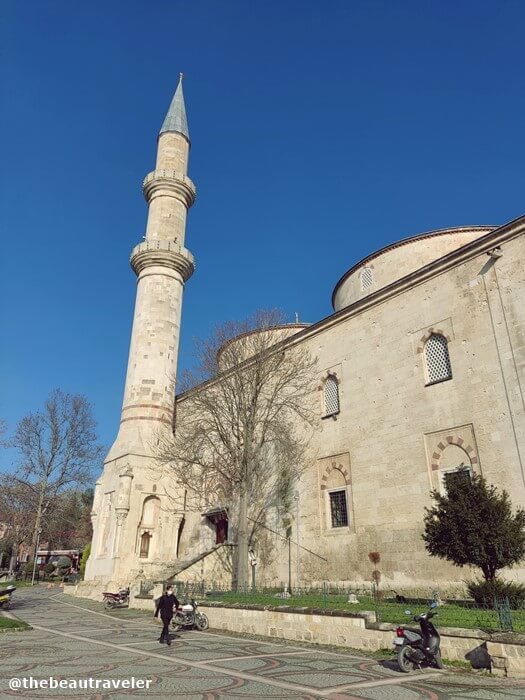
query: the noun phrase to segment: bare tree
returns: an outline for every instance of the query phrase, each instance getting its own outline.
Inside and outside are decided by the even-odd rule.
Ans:
[[[27,415],[18,423],[13,437],[10,441],[10,446],[18,450],[19,456],[18,470],[13,476],[14,481],[30,496],[32,505],[31,510],[33,521],[31,544],[35,551],[39,533],[42,529],[43,520],[56,498],[65,490],[72,487],[90,484],[93,466],[102,457],[102,447],[98,445],[95,430],[96,424],[92,414],[91,407],[84,395],[70,395],[57,388],[45,403],[43,410]]]
[[[93,498],[93,489],[70,488],[62,492],[51,505],[43,527],[42,537],[50,543],[50,547],[54,549],[76,548],[83,549],[86,544],[91,541],[92,535],[91,513]]]
[[[158,458],[171,474],[181,493],[187,493],[197,508],[221,504],[227,508],[229,524],[235,545],[234,586],[246,586],[248,576],[248,551],[269,506],[281,502],[281,510],[286,510],[291,498],[291,488],[304,468],[309,434],[308,426],[312,422],[316,362],[302,345],[285,340],[298,331],[296,326],[286,324],[282,315],[274,311],[262,311],[244,322],[227,324],[218,328],[212,338],[200,346],[198,370],[183,376],[183,393],[177,400],[174,436],[159,435]]]
[[[0,524],[5,525],[5,541],[9,545],[11,554],[8,572],[13,573],[20,551],[21,547],[31,541],[35,523],[34,518],[35,509],[34,492],[24,484],[16,482],[11,475],[4,474],[0,481]]]

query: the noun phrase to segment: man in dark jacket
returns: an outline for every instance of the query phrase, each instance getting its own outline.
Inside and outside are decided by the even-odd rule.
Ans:
[[[173,589],[171,585],[168,585],[163,595],[158,599],[155,612],[155,617],[161,616],[163,627],[159,642],[162,643],[166,642],[168,646],[172,644],[169,635],[169,626],[174,614],[174,608],[176,609],[179,605],[179,601],[173,593]]]

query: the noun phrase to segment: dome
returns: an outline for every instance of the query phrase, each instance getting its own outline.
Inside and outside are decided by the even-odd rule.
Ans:
[[[256,329],[242,334],[231,339],[220,348],[217,354],[218,364],[221,372],[240,363],[281,342],[293,335],[308,327],[311,324],[301,323],[293,323],[274,326],[269,328]]]
[[[436,230],[407,238],[391,244],[368,256],[349,269],[336,284],[332,297],[332,304],[336,312],[356,302],[374,292],[390,284],[478,238],[496,229],[496,226],[470,226]]]

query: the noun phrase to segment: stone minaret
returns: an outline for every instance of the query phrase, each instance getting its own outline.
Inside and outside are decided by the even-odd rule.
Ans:
[[[195,199],[195,187],[187,175],[190,142],[183,95],[181,74],[180,81],[159,134],[155,169],[144,179],[143,190],[149,208],[145,240],[134,248],[131,255],[131,265],[137,276],[137,292],[119,433],[105,461],[103,473],[97,483],[92,516],[94,527],[92,549],[85,578],[125,585],[140,569],[147,574],[154,574],[156,563],[175,559],[178,518],[167,505],[163,491],[154,474],[153,445],[160,431],[172,430],[183,286],[194,271],[193,256],[184,246],[187,212]]]

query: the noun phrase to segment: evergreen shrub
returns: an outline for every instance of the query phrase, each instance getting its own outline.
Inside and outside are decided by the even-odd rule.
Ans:
[[[508,598],[511,609],[518,609],[525,606],[525,585],[504,581],[498,578],[491,580],[480,580],[467,582],[467,589],[470,595],[474,600],[478,607],[488,608],[492,609],[496,598],[499,601]]]

